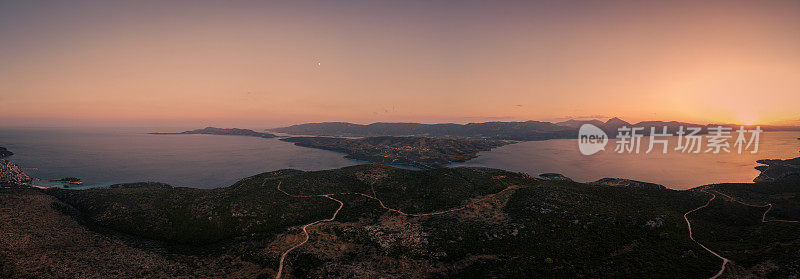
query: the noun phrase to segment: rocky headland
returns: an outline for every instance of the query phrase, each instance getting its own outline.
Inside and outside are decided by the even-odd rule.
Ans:
[[[0,147],[0,158],[2,158],[10,156],[14,154],[14,153],[10,151],[3,147]]]
[[[759,176],[754,179],[754,182],[770,182],[793,177],[800,177],[800,157],[785,160],[775,159],[770,159],[758,160],[757,162],[763,165],[754,168],[761,172]]]

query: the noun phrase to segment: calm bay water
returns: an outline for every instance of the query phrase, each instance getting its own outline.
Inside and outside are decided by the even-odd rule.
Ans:
[[[149,135],[147,129],[108,129],[80,130],[58,129],[16,129],[2,128],[0,132],[0,144],[16,154],[7,158],[24,168],[37,168],[36,170],[26,169],[26,173],[38,178],[55,179],[72,176],[83,179],[85,187],[95,187],[126,182],[156,181],[178,186],[201,188],[211,188],[228,186],[243,178],[264,172],[288,168],[306,170],[323,170],[353,165],[361,163],[343,158],[343,154],[323,150],[299,147],[279,140],[239,136],[192,135]]]
[[[71,176],[83,178],[84,187],[97,187],[126,182],[157,181],[179,186],[202,188],[211,188],[228,186],[243,178],[264,172],[288,168],[306,170],[330,169],[364,163],[343,158],[344,154],[316,149],[300,147],[274,139],[237,136],[195,135],[149,135],[150,129],[102,129],[84,130],[64,129],[2,128],[0,132],[0,144],[16,154],[7,158],[25,168],[27,173],[39,178],[56,179]],[[758,175],[755,160],[767,158],[792,158],[800,156],[800,132],[768,132],[762,134],[759,153],[687,154],[672,150],[665,154],[657,153],[643,154],[647,147],[647,139],[642,142],[642,154],[618,154],[613,152],[615,141],[611,141],[604,152],[589,156],[580,155],[576,139],[524,142],[505,146],[479,154],[478,158],[452,166],[475,166],[496,168],[529,173],[534,175],[546,172],[558,172],[580,182],[592,181],[605,177],[618,177],[658,183],[674,189],[685,189],[710,183],[729,182],[749,182]]]
[[[739,154],[731,148],[731,153],[714,154],[710,153],[690,154],[672,150],[677,145],[675,136],[670,138],[670,151],[663,155],[660,150],[661,145],[656,144],[653,152],[646,154],[649,142],[646,138],[642,141],[641,154],[615,153],[616,140],[610,140],[605,150],[590,156],[580,154],[576,139],[565,139],[518,143],[497,148],[491,151],[481,152],[478,158],[453,166],[477,166],[503,169],[536,175],[548,172],[560,173],[577,181],[583,182],[594,181],[606,177],[626,178],[661,184],[673,189],[686,189],[707,184],[727,182],[751,182],[760,173],[753,168],[757,165],[756,160],[770,158],[785,159],[798,157],[800,148],[800,132],[766,132],[761,134],[758,154],[752,154],[748,151]],[[701,152],[706,150],[704,142]],[[730,142],[732,146],[736,135]]]

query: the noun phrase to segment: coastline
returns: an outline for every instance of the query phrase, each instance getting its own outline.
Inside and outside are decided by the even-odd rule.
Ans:
[[[534,174],[549,172],[561,173],[577,181],[584,182],[591,182],[608,177],[618,177],[661,184],[673,189],[688,189],[703,185],[717,183],[739,183],[750,182],[754,177],[759,175],[759,171],[755,170],[753,160],[732,162],[741,166],[735,174],[741,178],[731,179],[703,180],[704,174],[698,175],[687,175],[691,177],[696,177],[697,183],[685,184],[675,184],[668,181],[661,181],[653,178],[658,176],[649,176],[646,172],[630,173],[601,172],[591,167],[580,167],[580,171],[591,176],[587,178],[576,176],[572,172],[576,172],[575,167],[571,169],[568,165],[560,164],[559,158],[564,156],[553,156],[553,159],[545,158],[541,161],[554,168],[537,169],[532,167],[529,158],[512,165],[505,164],[495,165],[486,160],[496,155],[507,156],[501,153],[514,152],[522,154],[519,150],[544,150],[538,153],[548,152],[544,149],[552,149],[552,147],[538,148],[543,143],[563,143],[568,147],[562,151],[572,151],[572,141],[564,139],[535,142],[525,142],[515,143],[499,147],[490,151],[482,151],[477,153],[478,157],[463,163],[450,163],[444,167],[457,167],[461,166],[476,167],[486,167]],[[225,182],[207,186],[197,186],[191,182],[180,182],[188,180],[170,180],[155,178],[151,178],[147,180],[164,181],[176,185],[198,188],[216,188],[223,187],[240,179],[259,172],[287,168],[306,170],[317,170],[335,168],[346,165],[375,163],[346,157],[348,153],[332,151],[325,151],[329,157],[336,157],[343,161],[340,165],[325,166],[315,165],[312,160],[308,160],[308,165],[304,165],[307,160],[302,160],[300,165],[295,161],[287,161],[287,163],[274,163],[271,167],[259,169],[255,168],[246,172],[239,172],[235,175],[228,175]],[[87,188],[102,188],[116,183],[137,182],[139,178],[132,176],[121,179],[105,179],[99,180],[89,175],[84,177],[86,180],[84,185],[78,186],[68,185],[75,189]],[[47,170],[33,171],[33,174],[40,173],[46,173],[47,177],[57,177],[70,176],[76,173],[52,171],[54,166],[50,165]],[[21,160],[29,162],[22,167],[32,166],[30,162],[38,161],[43,159],[30,159],[30,153],[7,158],[14,162]],[[793,144],[797,143],[795,132],[767,132],[766,136],[774,138],[771,134],[780,135],[785,138],[789,136]],[[769,158],[786,158],[795,152],[796,148],[790,152],[786,150],[782,156],[771,156],[763,150],[758,155],[758,159]],[[257,161],[272,160],[268,152],[263,155],[256,157],[248,155],[243,155],[252,161],[248,165],[254,165]],[[230,142],[242,142],[235,140],[229,140],[221,137],[212,141],[221,143]],[[672,172],[672,176],[683,179],[680,171],[675,172],[671,167],[666,170]],[[302,150],[322,150],[317,148],[297,147],[302,154],[309,154]],[[412,166],[401,164],[386,164],[403,168],[416,169]],[[249,148],[255,148],[259,145],[257,140],[253,142]],[[195,167],[197,174],[203,174],[204,170]],[[130,134],[138,140],[142,134]],[[580,157],[579,160],[595,160],[591,157],[586,158]],[[686,155],[685,160],[695,160],[690,156]],[[159,157],[148,155],[144,157],[149,159]],[[675,165],[676,168],[688,168],[682,165]],[[625,169],[629,167],[618,166],[617,169]],[[168,140],[174,142],[184,142],[181,140]],[[92,137],[103,134],[92,133]],[[283,145],[274,148],[284,149]],[[54,186],[51,184],[41,184],[45,186]],[[531,159],[539,155],[530,155]],[[198,141],[198,139],[190,139],[189,141]],[[30,147],[21,146],[23,150]],[[129,163],[124,163],[119,166],[124,166]],[[224,156],[224,152],[217,155]],[[117,138],[120,134],[114,133]],[[677,187],[674,185],[687,185]],[[12,141],[12,144],[20,145]],[[235,163],[231,161],[225,164]]]
[[[185,247],[194,251],[224,243],[232,249],[222,251],[225,258],[246,251],[262,251],[273,254],[281,253],[278,273],[284,268],[305,268],[306,263],[295,258],[297,253],[288,253],[303,244],[304,255],[327,255],[336,251],[325,251],[324,246],[348,245],[347,237],[358,237],[351,232],[360,228],[378,228],[377,233],[386,234],[397,229],[382,228],[378,216],[412,224],[411,228],[426,226],[433,232],[458,227],[465,220],[479,218],[492,220],[489,227],[479,227],[479,231],[492,232],[499,225],[509,232],[521,228],[501,215],[523,210],[522,215],[536,214],[537,218],[548,218],[553,213],[548,200],[533,212],[524,211],[544,195],[562,206],[578,211],[566,219],[589,224],[606,224],[600,219],[582,220],[588,216],[605,216],[610,205],[619,220],[635,218],[634,227],[625,227],[631,222],[612,222],[605,226],[592,225],[599,234],[613,232],[618,233],[635,231],[634,240],[649,245],[675,245],[681,247],[689,245],[678,232],[683,228],[670,223],[675,220],[666,216],[687,210],[683,217],[689,228],[689,237],[698,245],[725,260],[717,275],[735,267],[735,261],[727,261],[730,251],[717,252],[718,240],[703,235],[702,214],[693,213],[690,220],[687,215],[697,210],[710,211],[704,206],[688,209],[705,197],[698,193],[706,190],[723,191],[736,187],[769,186],[776,183],[762,182],[728,185],[712,184],[679,191],[670,190],[656,184],[626,179],[607,179],[591,183],[579,183],[553,173],[542,179],[498,169],[450,167],[424,170],[405,170],[383,165],[362,164],[354,166],[317,171],[279,170],[246,177],[234,184],[212,190],[169,186],[158,183],[131,183],[94,190],[73,188],[61,189],[32,184],[27,186],[35,188],[39,199],[52,199],[62,208],[86,218],[99,230],[121,232],[135,246],[150,241],[171,247]],[[795,217],[786,214],[784,201],[770,201],[770,211],[773,203],[778,205],[774,211],[761,214],[762,221],[783,220],[794,222]],[[369,212],[371,204],[358,197],[377,200],[386,212],[355,219],[352,210],[342,210],[345,206]],[[274,274],[271,256],[243,263],[267,266],[258,274]],[[527,234],[510,233],[493,241],[525,241]],[[663,230],[669,226],[669,237],[653,240],[646,237],[653,230]],[[449,241],[432,235],[410,237],[448,246]],[[653,202],[661,202],[663,207],[676,208],[653,215],[648,213]],[[591,197],[587,207],[577,206],[569,196],[574,193],[582,193],[581,201]],[[361,250],[362,256],[341,261],[332,259],[328,262],[370,261],[373,257],[365,253]],[[302,228],[306,241],[299,243],[293,241],[298,225]],[[548,241],[566,244],[573,238],[563,238],[555,232]],[[576,225],[575,221],[560,223],[549,219],[560,230]],[[332,208],[318,197],[326,197],[338,202],[338,209]],[[278,214],[263,215],[259,208],[265,205]],[[391,269],[399,274],[413,274],[417,269]],[[714,227],[724,230],[733,225],[714,222]],[[607,195],[627,197],[609,203]],[[363,274],[376,271],[370,268],[360,268],[356,272]],[[441,227],[423,220],[438,220],[446,223]],[[282,186],[295,195],[279,195],[276,191],[283,191]],[[629,206],[641,207],[631,218]],[[254,227],[247,224],[271,224],[275,227]],[[569,258],[560,258],[546,253],[560,262],[569,262]],[[341,226],[351,228],[340,232],[331,229]],[[296,216],[289,219],[270,219],[276,216]],[[612,244],[626,249],[627,241]],[[515,255],[513,249],[497,253]],[[757,196],[748,196],[747,200],[759,201]],[[676,256],[668,251],[659,257]],[[1,195],[17,197],[5,190]],[[188,222],[189,226],[171,226]],[[525,226],[535,226],[539,222],[532,222]],[[385,184],[373,184],[386,179]],[[29,221],[26,225],[41,225]],[[301,201],[296,197],[310,197]],[[678,259],[670,263],[684,263]],[[319,222],[328,217],[330,222]],[[336,217],[341,209],[343,216]],[[521,195],[528,199],[519,201]]]

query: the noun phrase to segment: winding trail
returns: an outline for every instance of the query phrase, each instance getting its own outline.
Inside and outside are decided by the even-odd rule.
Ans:
[[[303,241],[295,245],[283,252],[279,261],[278,269],[275,278],[280,279],[283,271],[285,259],[288,254],[295,249],[309,242],[310,236],[307,229],[310,227],[319,223],[334,221],[337,215],[344,205],[342,201],[336,199],[330,196],[337,195],[360,195],[378,201],[381,207],[389,211],[397,213],[401,215],[415,217],[439,215],[458,211],[466,209],[466,206],[461,206],[446,210],[427,213],[420,213],[416,214],[412,213],[407,213],[395,208],[391,208],[385,205],[382,200],[378,198],[373,185],[371,185],[371,188],[373,195],[355,192],[346,192],[311,195],[296,195],[287,192],[281,188],[282,181],[278,181],[277,189],[288,196],[296,198],[309,198],[324,197],[335,201],[340,204],[336,211],[334,212],[332,218],[320,220],[301,226],[305,237]],[[508,187],[495,194],[501,193],[512,188]],[[262,188],[268,180],[266,178],[262,184]],[[488,195],[483,198],[485,198],[493,195]]]
[[[343,202],[329,196],[323,196],[335,201],[340,204],[336,211],[334,213],[332,217],[328,219],[320,220],[307,224],[302,227],[303,232],[305,237],[303,241],[290,248],[283,253],[282,254],[279,263],[279,267],[275,278],[280,278],[282,274],[285,259],[288,254],[293,250],[307,243],[310,238],[310,236],[307,230],[309,227],[322,222],[326,222],[333,221],[336,217],[339,212],[343,207]]]
[[[414,217],[429,216],[450,213],[466,209],[466,206],[461,206],[446,210],[427,213],[407,213],[400,210],[386,206],[382,200],[378,198],[374,185],[371,185],[372,195],[358,192],[346,192],[322,194],[310,195],[297,195],[289,193],[281,188],[282,181],[278,180],[277,190],[288,196],[296,198],[316,198],[320,197],[330,199],[339,203],[339,206],[329,219],[318,220],[302,226],[304,237],[303,241],[291,247],[282,253],[280,259],[278,269],[275,278],[280,279],[282,275],[285,261],[288,254],[297,248],[307,243],[310,239],[308,228],[320,223],[334,221],[336,217],[345,204],[343,202],[332,197],[334,195],[360,195],[378,201],[381,207],[389,211],[397,213],[401,215]],[[718,194],[729,199],[730,201],[753,207],[767,207],[767,210],[762,214],[761,223],[774,222],[779,222],[800,223],[800,221],[775,219],[771,220],[766,220],[766,216],[774,206],[770,203],[763,205],[754,205],[739,201],[733,197],[715,190],[710,190],[711,192],[704,190],[699,190],[713,196],[703,205],[686,212],[683,216],[687,224],[690,239],[698,245],[722,261],[720,270],[709,279],[715,279],[720,277],[726,269],[727,265],[731,261],[723,256],[707,247],[695,239],[693,235],[692,225],[687,215],[709,206],[712,201],[715,200]],[[483,197],[483,199],[496,195],[514,187],[507,186],[506,188],[497,193]],[[268,180],[265,179],[261,186],[264,186]]]
[[[439,215],[453,212],[461,210],[466,209],[466,206],[462,206],[446,210],[434,212],[426,213],[420,213],[416,214],[404,212],[398,209],[391,208],[385,205],[382,200],[379,199],[374,188],[374,185],[371,185],[371,189],[373,193],[373,196],[361,193],[354,193],[356,194],[364,196],[378,201],[381,207],[389,211],[395,212],[402,215],[415,217],[426,216]]]
[[[339,206],[333,214],[331,218],[327,219],[319,220],[303,225],[302,229],[304,236],[304,240],[284,251],[281,255],[277,272],[275,278],[280,279],[282,275],[285,261],[288,254],[297,248],[307,243],[311,239],[307,229],[317,224],[321,223],[334,221],[336,217],[345,204],[343,202],[332,197],[334,195],[358,195],[372,199],[377,201],[381,207],[387,210],[401,215],[415,217],[438,215],[455,212],[466,209],[464,205],[446,210],[427,213],[407,213],[395,208],[387,207],[382,200],[378,198],[374,185],[371,185],[372,195],[358,192],[346,192],[322,194],[310,195],[297,195],[289,193],[281,188],[282,181],[278,180],[277,190],[288,196],[296,198],[326,198],[338,202]],[[712,195],[710,199],[703,205],[686,212],[683,216],[687,224],[690,239],[705,250],[721,260],[723,260],[719,271],[709,279],[715,279],[720,277],[726,269],[727,265],[731,261],[723,256],[707,247],[695,239],[693,235],[692,225],[688,217],[689,214],[700,210],[709,206],[712,201],[715,200],[718,194],[729,199],[730,201],[753,207],[767,207],[767,210],[762,214],[761,223],[774,222],[800,223],[800,221],[775,219],[767,220],[766,217],[773,207],[771,203],[763,205],[755,205],[746,203],[738,200],[731,196],[715,190],[711,190],[707,191],[703,189],[702,192]],[[487,198],[513,188],[514,187],[508,186],[506,188],[497,193],[485,196],[479,200]],[[261,186],[264,186],[268,180],[266,178]]]
[[[731,201],[734,202],[747,206],[754,207],[767,207],[767,209],[762,215],[761,223],[775,222],[796,223],[800,223],[800,221],[790,220],[775,219],[769,220],[766,219],[767,214],[771,211],[773,207],[772,203],[768,203],[764,205],[755,205],[743,202],[729,195],[720,192],[716,190],[709,190],[711,191],[726,197]]]
[[[307,228],[322,222],[326,222],[333,221],[343,207],[343,202],[331,197],[330,194],[314,195],[294,195],[287,192],[280,188],[282,181],[279,181],[277,189],[290,197],[301,198],[324,197],[335,201],[340,204],[336,211],[333,213],[332,217],[328,219],[318,220],[308,224],[302,226],[302,230],[304,234],[304,240],[297,244],[291,247],[282,253],[279,262],[278,270],[275,279],[281,278],[282,273],[286,256],[292,251],[297,248],[307,243],[310,238]],[[267,181],[266,179],[262,183],[263,187]]]
[[[761,223],[776,222],[796,223],[800,223],[800,221],[775,219],[769,220],[766,219],[767,214],[772,210],[773,206],[770,202],[764,205],[756,205],[743,202],[731,196],[715,190],[699,190],[701,191],[713,195],[707,202],[707,203],[699,207],[689,211],[684,214],[684,218],[687,222],[690,239],[715,256],[719,258],[723,261],[720,271],[718,273],[711,277],[711,279],[715,279],[722,275],[725,270],[727,264],[730,260],[711,250],[701,243],[694,239],[691,224],[688,218],[689,214],[706,207],[715,199],[717,194],[728,198],[731,202],[735,202],[746,206],[755,207],[767,207],[767,210],[762,213]]]
[[[716,198],[716,194],[710,193],[704,190],[700,191],[711,194],[712,196],[707,202],[707,203],[701,206],[689,211],[684,214],[684,218],[687,224],[689,233],[689,238],[704,249],[709,252],[723,261],[720,269],[718,273],[709,278],[715,279],[722,275],[725,270],[727,264],[730,260],[713,251],[693,238],[693,234],[692,227],[688,217],[689,214],[704,208],[710,205],[711,201],[712,201]]]

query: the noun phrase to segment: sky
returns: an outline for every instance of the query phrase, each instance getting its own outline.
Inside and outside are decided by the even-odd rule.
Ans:
[[[800,124],[800,1],[664,1],[656,4],[649,1],[322,1],[0,1],[0,126],[184,126],[273,127],[307,122],[344,121],[358,123],[387,122],[460,123],[494,121],[557,120],[620,117],[628,121],[673,120],[701,123]]]

